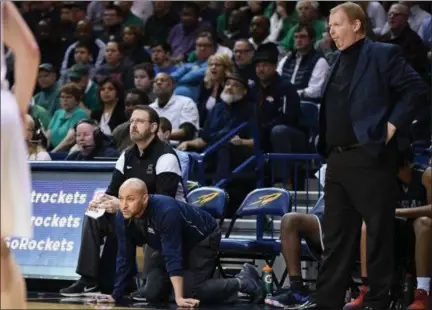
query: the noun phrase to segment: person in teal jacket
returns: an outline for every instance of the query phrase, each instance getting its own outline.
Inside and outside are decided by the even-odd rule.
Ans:
[[[55,112],[53,117],[49,125],[47,133],[47,137],[52,148],[52,152],[68,151],[75,141],[75,136],[74,127],[80,120],[89,118],[87,114],[82,108],[78,107],[82,97],[82,92],[78,85],[71,83],[62,87],[60,91],[60,96],[61,108]]]

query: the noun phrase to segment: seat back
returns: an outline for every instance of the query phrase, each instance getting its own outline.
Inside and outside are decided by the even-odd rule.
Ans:
[[[324,196],[323,194],[318,200],[316,204],[313,209],[308,213],[311,214],[319,216],[322,216],[324,212],[325,207],[325,203]]]
[[[49,154],[52,160],[54,161],[58,160],[56,161],[61,161],[65,160],[68,155],[68,153],[66,152],[50,152]]]
[[[191,191],[187,196],[187,201],[191,204],[195,206],[204,208],[208,212],[215,218],[223,221],[225,212],[229,202],[229,198],[227,193],[222,189],[215,187],[201,187]]]
[[[262,188],[256,189],[249,193],[244,200],[231,221],[229,228],[225,236],[229,238],[237,218],[247,216],[256,216],[256,239],[259,240],[263,239],[265,227],[265,220],[267,220],[267,224],[271,225],[271,235],[273,239],[273,232],[274,234],[273,223],[273,219],[267,217],[272,216],[282,216],[287,213],[291,212],[292,204],[290,193],[284,189],[271,187],[273,188]]]
[[[303,116],[302,121],[303,124],[308,127],[309,131],[309,142],[313,144],[315,137],[318,133],[318,126],[319,108],[317,104],[313,102],[303,101],[300,104]]]
[[[198,182],[194,181],[192,181],[188,180],[187,183],[187,191],[188,193],[200,187],[200,184]]]
[[[249,193],[243,201],[241,205],[236,214],[237,217],[240,217],[253,215],[257,216],[264,215],[278,216],[282,216],[287,213],[291,212],[291,199],[290,194],[287,190],[280,188],[273,188],[262,188],[256,189]]]

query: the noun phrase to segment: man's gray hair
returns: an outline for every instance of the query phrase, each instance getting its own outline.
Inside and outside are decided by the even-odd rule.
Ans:
[[[319,2],[317,1],[301,0],[299,0],[298,2],[297,0],[296,9],[298,9],[299,4],[303,2],[309,2],[313,8],[313,9],[318,10],[319,8]]]

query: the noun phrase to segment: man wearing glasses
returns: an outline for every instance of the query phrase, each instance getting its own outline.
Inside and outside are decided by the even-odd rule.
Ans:
[[[89,209],[104,214],[98,217],[85,216],[81,245],[77,269],[77,274],[82,275],[80,279],[67,288],[60,290],[61,295],[70,297],[81,296],[90,296],[102,292],[112,292],[116,266],[117,243],[115,225],[115,216],[120,204],[118,197],[119,188],[124,181],[131,178],[138,178],[146,183],[149,193],[167,195],[182,201],[185,200],[183,190],[180,163],[178,158],[171,146],[160,140],[157,136],[159,125],[159,117],[156,111],[149,107],[137,105],[130,118],[130,137],[134,145],[122,153],[117,161],[110,185],[103,196],[90,202]],[[100,247],[104,243],[103,252],[100,256]]]

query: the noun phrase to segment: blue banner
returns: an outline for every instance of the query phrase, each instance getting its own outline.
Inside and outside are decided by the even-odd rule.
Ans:
[[[25,277],[32,278],[71,279],[79,278],[75,271],[79,254],[84,213],[90,201],[96,196],[104,192],[109,183],[111,174],[104,173],[74,172],[38,172],[33,174],[33,184],[32,199],[33,207],[32,224],[34,232],[33,238],[8,238],[7,243],[14,255]]]

